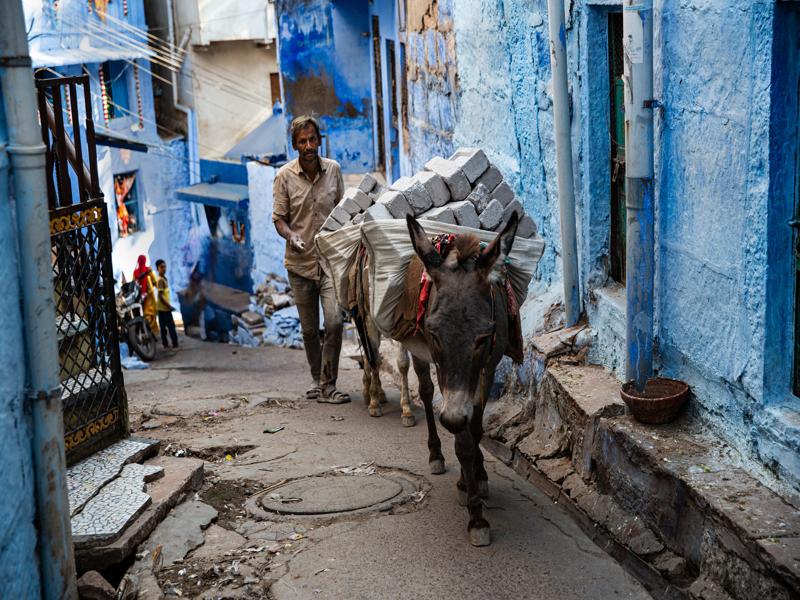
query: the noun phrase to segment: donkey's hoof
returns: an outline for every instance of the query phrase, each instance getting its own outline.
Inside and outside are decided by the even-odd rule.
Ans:
[[[382,415],[382,409],[378,406],[369,406],[369,412],[370,416],[375,417],[381,417]]]
[[[477,492],[480,498],[488,498],[489,494],[489,490],[488,481],[485,480],[477,482]]]
[[[479,547],[486,546],[490,545],[490,527],[485,527],[483,528],[474,528],[469,530],[470,543],[474,546]]]
[[[457,501],[460,506],[464,507],[468,505],[468,495],[466,491],[459,488],[457,488]]]
[[[415,426],[416,422],[413,414],[411,415],[405,416],[405,415],[401,417],[401,421],[403,426],[406,427],[411,427]]]
[[[437,459],[429,462],[430,470],[431,474],[437,475],[445,473],[446,469],[445,468],[445,464],[443,459]]]

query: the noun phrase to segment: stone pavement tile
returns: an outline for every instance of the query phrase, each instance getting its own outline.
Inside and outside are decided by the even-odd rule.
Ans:
[[[620,383],[610,374],[600,367],[591,366],[561,365],[556,364],[548,367],[548,374],[551,375],[571,400],[575,408],[586,417],[603,417],[620,415],[624,413],[625,406],[619,395]]]
[[[247,543],[247,539],[241,535],[233,531],[226,529],[215,524],[211,524],[205,532],[203,545],[196,549],[191,555],[191,560],[200,559],[217,559],[222,556],[227,552],[240,548],[242,545]]]
[[[67,482],[71,516],[75,515],[105,484],[117,476],[124,465],[132,462],[136,462],[149,455],[157,452],[159,441],[130,437],[119,441],[72,466],[67,469]]]
[[[187,400],[178,400],[166,401],[153,408],[151,412],[156,415],[169,416],[189,417],[199,413],[214,412],[218,412],[228,410],[233,410],[241,406],[242,402],[236,398],[213,398],[199,399],[191,398]]]
[[[150,496],[144,492],[145,482],[163,474],[163,468],[151,465],[127,464],[117,478],[105,485],[96,496],[89,501],[79,513],[71,518],[73,543],[78,546],[112,540],[119,536],[127,525],[143,511],[151,502]]]
[[[728,471],[692,473],[686,476],[686,481],[708,506],[725,518],[751,539],[793,536],[800,535],[800,511],[787,503],[776,494],[745,472],[737,469]]]
[[[536,462],[536,467],[540,469],[548,478],[555,483],[560,483],[569,475],[574,472],[570,458],[566,457],[558,457],[560,458],[542,459]]]
[[[204,530],[217,516],[217,511],[209,505],[197,500],[191,500],[177,506],[156,528],[145,545],[145,549],[150,552],[161,546],[162,567],[168,567],[183,559],[190,551],[201,545],[204,541]]]
[[[102,569],[121,562],[134,553],[138,545],[144,541],[158,524],[188,491],[199,489],[203,479],[203,461],[195,458],[179,458],[167,456],[160,456],[150,460],[147,464],[163,468],[164,476],[147,485],[147,493],[152,501],[149,507],[127,527],[120,537],[107,544],[91,547],[76,547],[76,561],[79,570]]]

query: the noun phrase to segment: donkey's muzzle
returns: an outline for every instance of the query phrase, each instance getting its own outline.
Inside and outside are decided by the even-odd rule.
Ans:
[[[464,430],[468,423],[469,419],[467,414],[463,411],[443,411],[440,416],[440,423],[451,433],[455,434]]]

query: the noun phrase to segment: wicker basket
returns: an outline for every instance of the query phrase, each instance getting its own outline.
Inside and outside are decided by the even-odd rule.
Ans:
[[[637,392],[634,381],[629,381],[623,385],[619,393],[636,419],[642,422],[652,424],[660,424],[667,423],[673,420],[689,398],[690,388],[685,382],[671,379],[657,377],[649,379],[643,393]]]

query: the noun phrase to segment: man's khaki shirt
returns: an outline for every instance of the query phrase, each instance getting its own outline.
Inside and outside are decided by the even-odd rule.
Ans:
[[[333,209],[341,199],[344,191],[344,185],[339,164],[335,161],[320,157],[321,169],[312,183],[300,166],[299,159],[293,160],[282,167],[276,175],[273,186],[273,222],[283,219],[293,231],[300,235],[305,243],[305,251],[301,252],[294,250],[287,240],[284,263],[288,271],[307,278],[318,280],[320,276],[320,263],[314,242],[314,238]]]

